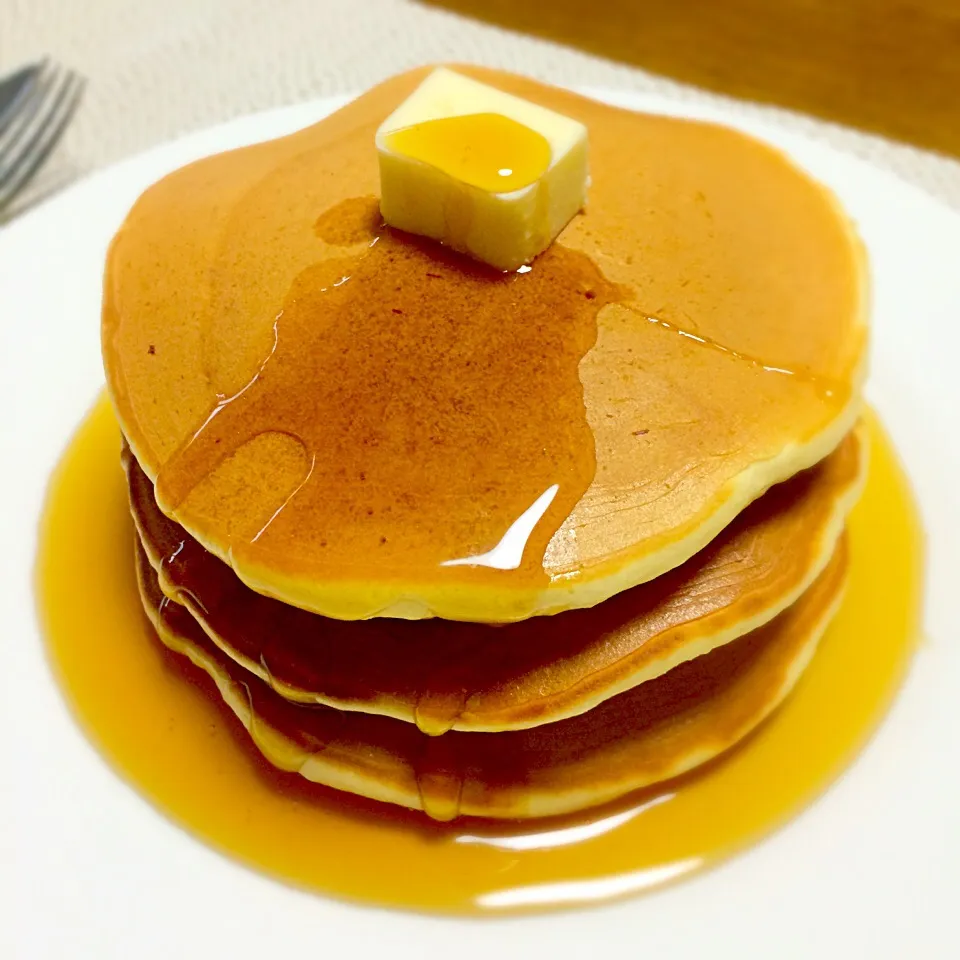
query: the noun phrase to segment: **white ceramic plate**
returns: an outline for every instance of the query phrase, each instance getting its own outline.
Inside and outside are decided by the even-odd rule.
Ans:
[[[955,918],[960,887],[960,514],[955,483],[960,474],[960,217],[908,185],[824,146],[722,113],[635,95],[594,93],[622,106],[719,118],[778,144],[837,192],[856,220],[869,249],[875,281],[873,370],[869,390],[906,462],[923,508],[930,538],[926,634],[907,684],[880,733],[839,783],[806,813],[759,847],[702,877],[635,900],[564,914],[497,921],[446,920],[360,908],[298,892],[236,865],[181,832],[119,780],[74,726],[47,668],[33,610],[32,577],[37,522],[46,480],[65,442],[102,385],[98,335],[101,270],[107,241],[140,191],[161,175],[199,156],[285,133],[319,118],[341,102],[328,100],[253,116],[161,147],[92,177],[0,232],[0,286],[2,454],[2,703],[4,761],[0,768],[0,937],[14,939],[0,954],[24,959],[280,958],[307,955],[469,960],[480,956],[596,957],[604,944],[622,955],[667,958],[935,958],[960,956]]]

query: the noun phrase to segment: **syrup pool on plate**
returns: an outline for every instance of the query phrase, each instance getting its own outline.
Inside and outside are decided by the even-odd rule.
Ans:
[[[146,622],[138,597],[133,560],[135,539],[119,457],[121,436],[109,404],[102,398],[80,426],[50,484],[36,570],[39,608],[53,670],[77,719],[111,766],[152,804],[194,836],[245,865],[318,893],[384,906],[463,914],[486,914],[555,908],[625,896],[681,879],[753,844],[807,806],[850,763],[878,723],[900,684],[918,636],[922,541],[913,497],[887,436],[875,418],[871,418],[871,463],[866,489],[848,524],[851,559],[845,600],[791,697],[756,733],[717,762],[609,807],[572,818],[518,823],[464,820],[435,824],[421,814],[338,794],[268,766],[203,674],[161,646]]]

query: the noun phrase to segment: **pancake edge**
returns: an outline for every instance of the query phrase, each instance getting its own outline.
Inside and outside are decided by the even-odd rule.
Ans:
[[[678,777],[728,752],[754,730],[783,703],[814,656],[820,640],[841,604],[848,574],[848,547],[843,539],[833,560],[836,569],[824,571],[829,580],[817,585],[830,598],[806,626],[807,637],[798,653],[791,659],[778,687],[757,712],[740,724],[724,743],[685,754],[682,760],[662,768],[657,775],[589,791],[582,787],[556,792],[522,786],[481,793],[494,801],[487,804],[471,801],[469,790],[459,806],[458,815],[499,819],[533,819],[573,813],[600,806],[644,788]],[[337,763],[324,748],[313,754],[267,724],[258,720],[244,694],[243,685],[230,679],[214,660],[168,628],[146,598],[140,563],[136,563],[137,577],[143,608],[161,642],[175,653],[185,656],[213,680],[225,704],[243,725],[266,760],[281,771],[294,772],[317,784],[427,813],[417,783],[415,770],[409,763],[391,756],[395,766],[403,767],[413,788],[401,789],[396,778],[387,787],[369,772],[375,765]]]
[[[830,517],[820,528],[814,560],[789,591],[751,616],[727,625],[680,649],[670,649],[667,655],[647,663],[639,670],[623,670],[632,657],[625,657],[536,703],[555,703],[554,709],[530,714],[530,700],[494,715],[470,713],[468,699],[464,711],[450,729],[465,732],[494,733],[525,729],[566,719],[587,712],[606,700],[667,672],[682,663],[707,653],[765,625],[798,600],[822,573],[830,561],[842,534],[847,516],[861,495],[866,480],[869,442],[867,425],[861,420],[853,429],[857,439],[859,464],[857,476],[835,500]],[[264,682],[285,699],[298,704],[320,704],[348,712],[372,713],[415,724],[415,705],[395,698],[384,697],[367,700],[338,698],[286,684],[272,676],[261,663],[239,654],[207,624],[201,604],[187,593],[179,594],[164,575],[161,559],[147,540],[134,512],[133,517],[143,551],[158,577],[162,592],[172,601],[184,606],[209,638],[224,654]],[[674,633],[687,629],[688,623],[660,633],[647,642],[665,643]],[[731,615],[731,606],[707,615],[706,619],[716,618],[726,623]],[[592,695],[578,699],[576,691],[588,685],[595,690]],[[609,685],[597,687],[597,678],[605,673],[613,676]],[[634,652],[638,659],[643,647]]]

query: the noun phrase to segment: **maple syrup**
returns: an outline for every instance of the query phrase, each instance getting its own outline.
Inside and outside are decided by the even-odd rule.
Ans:
[[[476,113],[459,116],[444,117],[423,122],[398,130],[388,136],[386,145],[395,152],[431,165],[454,178],[491,193],[506,193],[525,188],[539,179],[549,168],[551,161],[551,146],[543,135],[515,120],[497,113]]]
[[[499,583],[504,570],[516,571],[513,581],[546,587],[550,580],[541,563],[548,542],[595,479],[596,457],[578,367],[596,341],[598,311],[623,295],[584,254],[555,244],[538,259],[536,269],[525,275],[500,273],[416,237],[375,225],[376,198],[351,199],[323,215],[313,229],[319,235],[362,236],[361,251],[311,264],[296,277],[276,319],[274,343],[250,381],[230,396],[221,397],[186,442],[159,470],[156,499],[172,513],[196,491],[202,504],[205,484],[246,445],[282,436],[289,458],[300,461],[289,486],[258,516],[237,514],[229,551],[240,566],[262,563],[278,567],[310,557],[317,579],[336,579],[350,572],[360,581],[373,570],[398,581],[418,568],[444,580]],[[523,316],[523,323],[505,322],[510,315]]]
[[[486,914],[553,908],[624,896],[685,877],[750,845],[808,805],[852,759],[879,721],[901,681],[919,632],[922,538],[910,489],[882,427],[872,420],[872,460],[867,488],[849,520],[851,563],[846,599],[793,695],[753,736],[718,762],[606,808],[577,817],[518,824],[466,820],[434,824],[421,814],[346,796],[273,769],[261,757],[205,676],[162,647],[147,625],[137,593],[133,557],[134,536],[119,457],[121,438],[107,400],[101,400],[80,427],[52,480],[42,526],[36,573],[39,605],[52,666],[77,719],[108,761],[159,810],[220,851],[280,879],[318,892],[380,905],[445,912]]]

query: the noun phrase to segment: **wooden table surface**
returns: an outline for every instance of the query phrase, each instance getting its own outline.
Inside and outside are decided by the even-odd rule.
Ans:
[[[424,0],[514,30],[545,37],[692,84],[746,99],[776,104],[960,157],[960,0]]]

